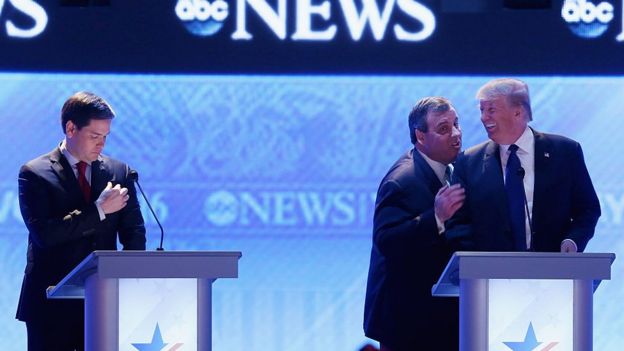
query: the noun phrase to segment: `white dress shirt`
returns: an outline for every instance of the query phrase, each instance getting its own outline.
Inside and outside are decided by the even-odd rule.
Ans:
[[[79,175],[78,172],[78,164],[80,160],[74,157],[68,150],[66,144],[66,140],[63,140],[59,148],[62,153],[68,161],[76,178],[77,180]],[[91,178],[92,170],[91,163],[87,163],[86,162],[87,166],[85,170],[85,176],[87,181],[91,186]],[[104,212],[96,200],[95,204],[98,211],[100,220],[103,221],[106,217]]]

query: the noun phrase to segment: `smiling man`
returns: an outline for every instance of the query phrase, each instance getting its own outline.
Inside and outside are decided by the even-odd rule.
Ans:
[[[441,97],[428,97],[420,100],[412,110],[408,117],[409,135],[414,147],[399,158],[381,181],[377,195],[374,217],[373,239],[365,304],[364,329],[367,336],[380,342],[382,351],[408,351],[421,349],[423,342],[434,342],[436,351],[458,350],[458,310],[457,299],[432,298],[431,289],[450,257],[452,250],[447,245],[443,234],[445,221],[463,205],[464,191],[459,185],[448,186],[451,165],[460,151],[462,136],[457,114],[449,100]]]
[[[466,189],[466,203],[447,224],[446,237],[459,242],[463,250],[494,251],[551,251],[572,252],[583,251],[594,232],[600,213],[600,206],[587,169],[580,144],[566,137],[539,132],[528,126],[532,116],[528,85],[522,81],[515,79],[495,79],[481,87],[476,96],[480,104],[481,120],[490,140],[468,149],[457,158],[454,180]]]
[[[129,167],[125,164],[101,154],[111,127],[114,112],[107,102],[92,93],[78,92],[69,98],[62,108],[61,125],[66,138],[53,151],[28,162],[21,168],[19,176],[19,200],[22,216],[29,232],[27,262],[17,314],[19,320],[26,322],[28,338],[28,350],[54,350],[63,351],[84,350],[84,315],[83,300],[46,300],[46,288],[57,283],[90,253],[95,250],[116,250],[118,238],[125,250],[145,250],[145,229],[133,182],[128,179]]]

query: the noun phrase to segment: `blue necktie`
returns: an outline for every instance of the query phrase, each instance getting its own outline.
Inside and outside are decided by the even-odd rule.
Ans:
[[[521,164],[517,155],[518,145],[512,144],[509,148],[510,152],[505,171],[505,188],[507,195],[507,199],[510,217],[511,228],[514,240],[515,251],[526,251],[526,237],[524,200],[525,198],[523,182],[523,175],[521,169]]]

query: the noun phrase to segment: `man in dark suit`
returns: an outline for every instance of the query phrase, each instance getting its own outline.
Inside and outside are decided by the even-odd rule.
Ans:
[[[22,216],[29,231],[28,242],[27,263],[16,318],[26,322],[28,338],[28,350],[84,350],[84,309],[82,300],[46,300],[46,287],[56,284],[90,253],[95,250],[116,250],[118,237],[125,250],[144,250],[146,241],[144,224],[133,183],[128,177],[129,167],[125,164],[101,154],[115,113],[106,101],[92,93],[80,92],[70,97],[62,107],[61,124],[65,138],[58,147],[49,153],[30,161],[21,168],[19,176],[19,200]]]
[[[447,224],[446,236],[450,239],[461,243],[463,249],[483,251],[527,251],[574,252],[583,251],[593,234],[600,212],[600,206],[588,172],[580,145],[575,141],[561,136],[542,133],[527,126],[532,117],[528,86],[524,82],[514,79],[496,79],[485,84],[476,95],[480,101],[481,119],[490,139],[465,151],[457,160],[453,178],[466,189],[466,203]]]
[[[458,350],[458,307],[456,299],[435,298],[431,296],[431,289],[450,257],[451,252],[442,235],[443,223],[462,205],[464,197],[463,190],[458,185],[448,186],[449,164],[455,159],[461,148],[461,133],[456,112],[448,100],[440,97],[429,97],[420,100],[409,114],[409,132],[414,148],[402,156],[390,169],[381,182],[377,195],[374,222],[373,240],[365,304],[364,327],[366,336],[379,341],[383,350],[398,351],[423,349],[424,345],[435,345],[434,350]]]

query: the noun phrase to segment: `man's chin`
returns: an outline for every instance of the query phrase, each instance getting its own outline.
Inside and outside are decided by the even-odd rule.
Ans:
[[[498,144],[506,144],[501,139],[501,135],[500,133],[492,132],[488,132],[488,138]]]
[[[89,157],[89,160],[88,160],[90,163],[95,161],[99,158],[99,154],[97,154],[94,156]]]
[[[453,148],[451,153],[452,161],[454,161],[457,157],[461,151],[461,145],[458,146],[460,147],[455,148],[455,147]]]

